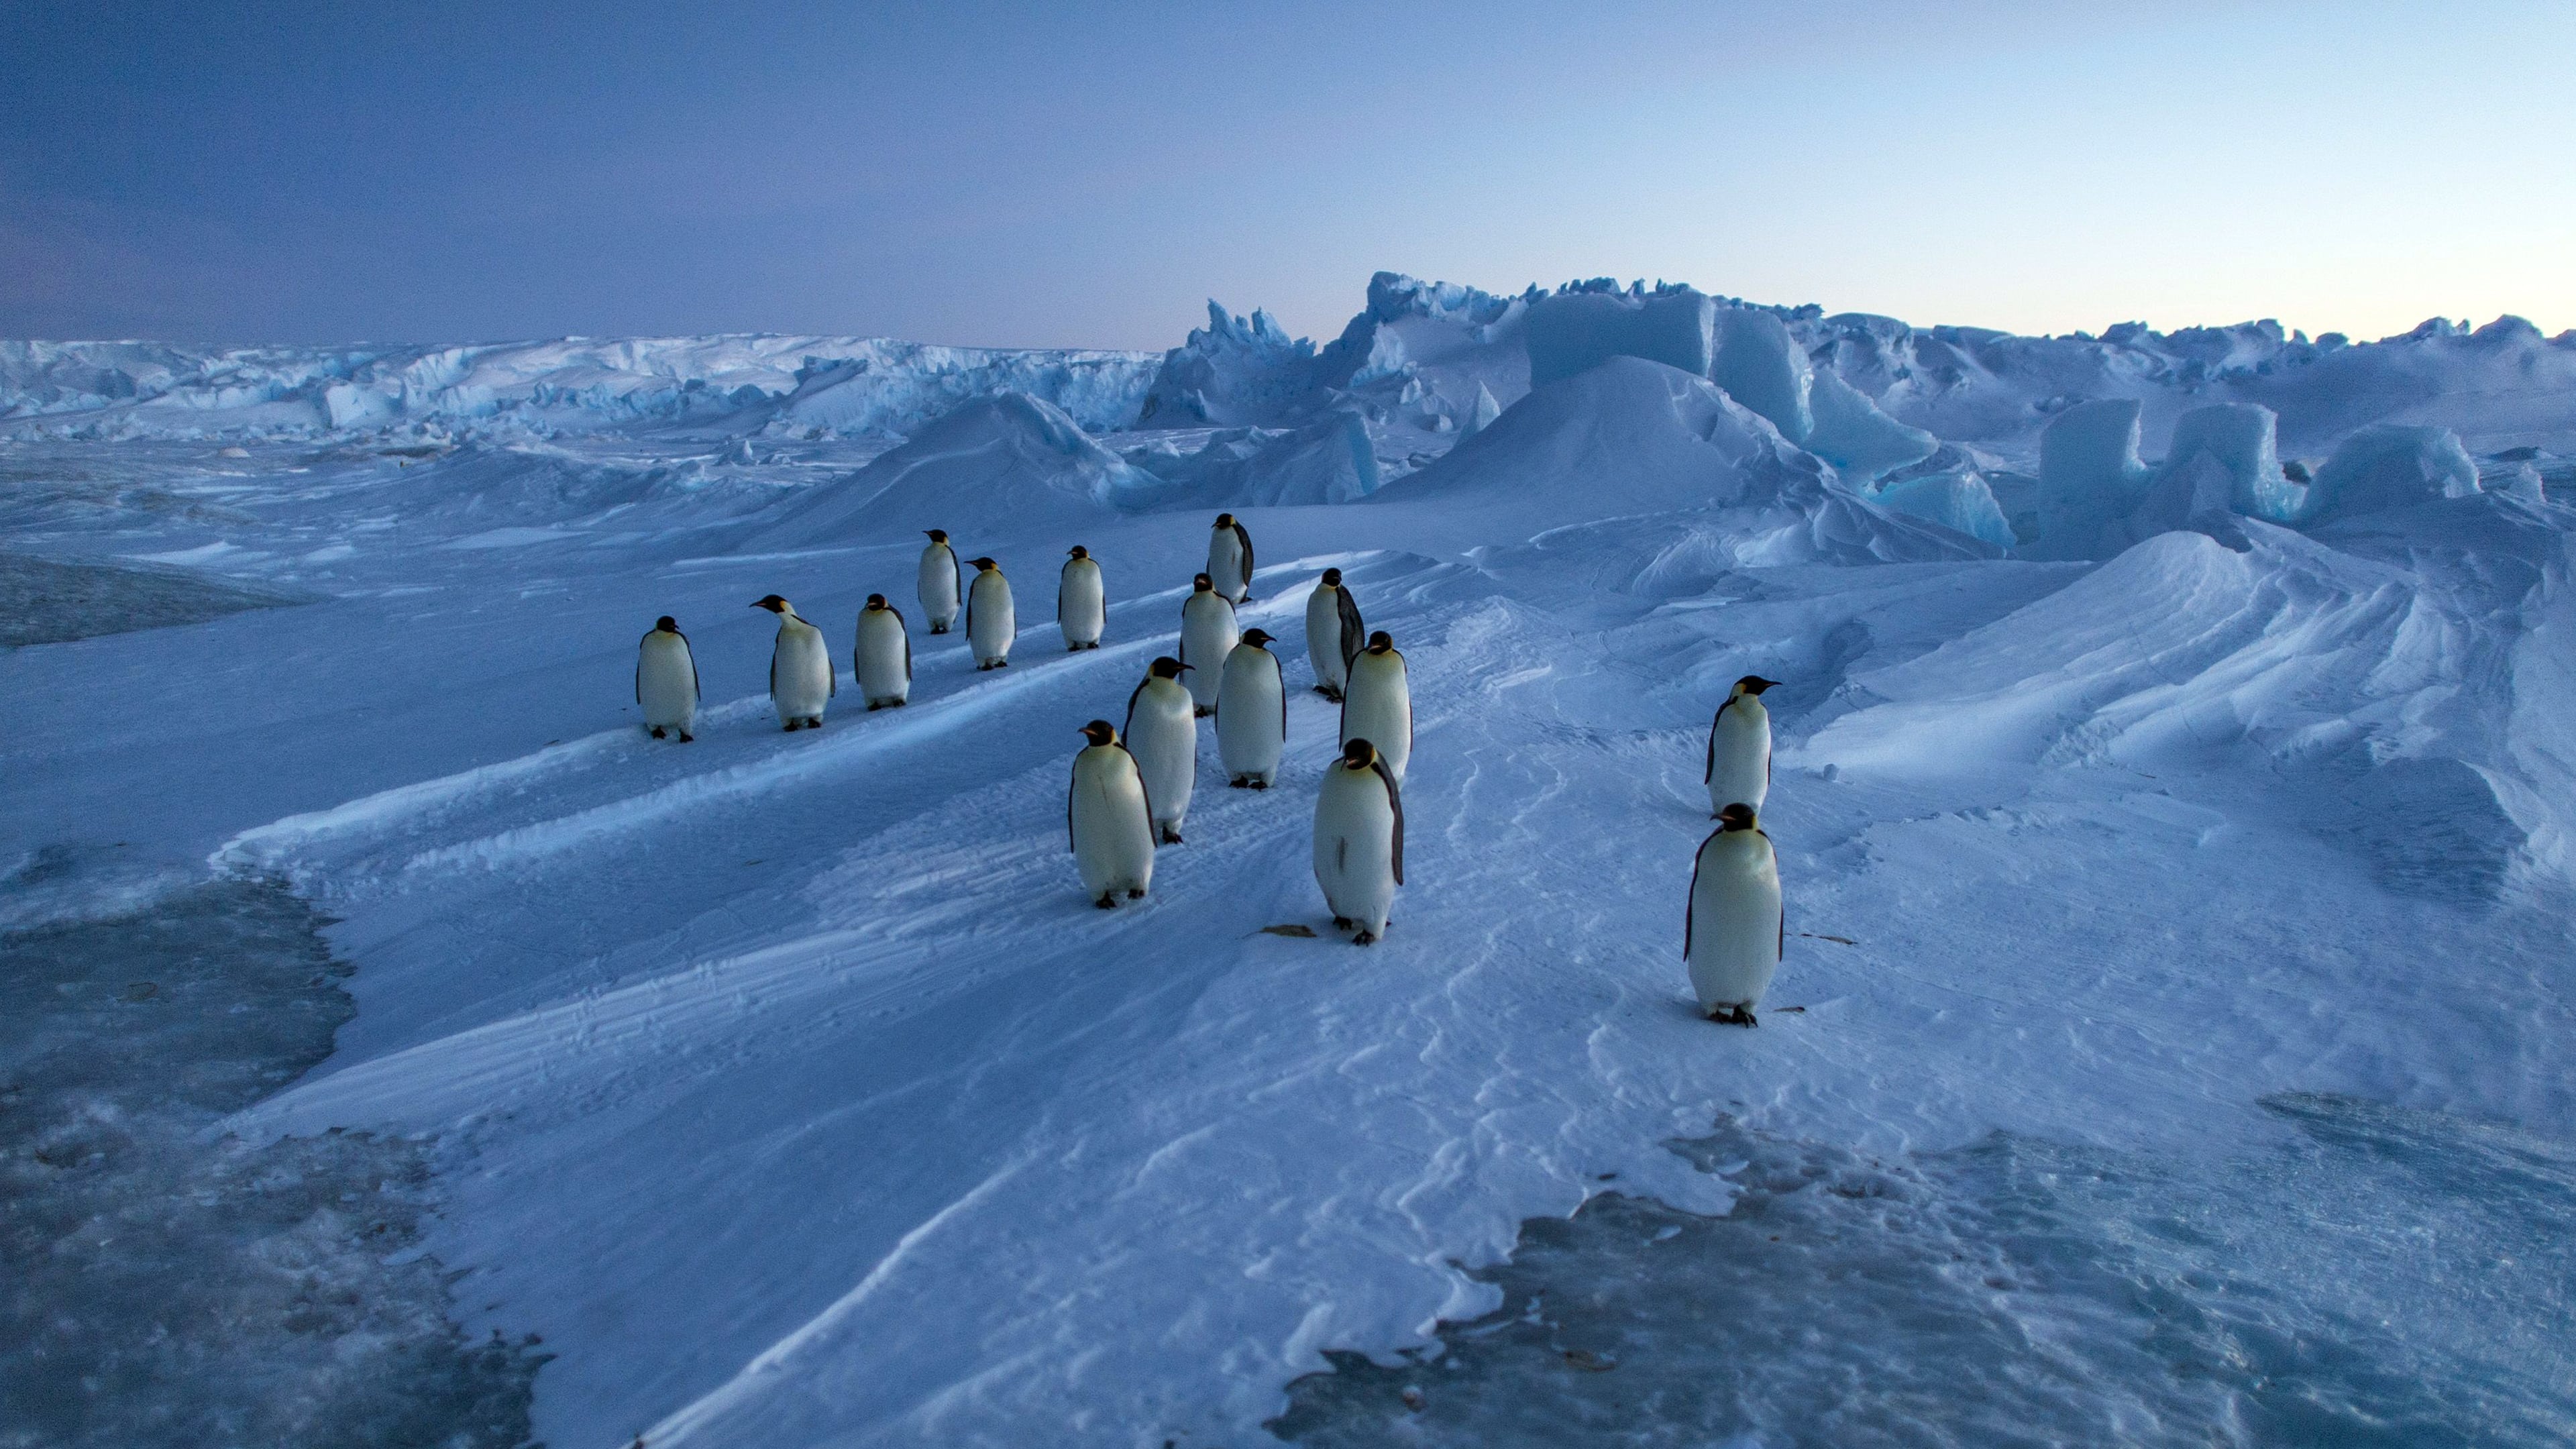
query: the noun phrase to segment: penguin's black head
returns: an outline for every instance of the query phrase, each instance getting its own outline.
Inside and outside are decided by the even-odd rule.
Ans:
[[[1741,802],[1728,804],[1719,812],[1720,832],[1736,832],[1756,829],[1757,817],[1755,810],[1750,806]]]
[[[1081,728],[1080,732],[1092,746],[1107,746],[1116,740],[1116,731],[1110,723],[1104,720],[1094,719]]]
[[[752,603],[752,607],[765,609],[775,613],[785,613],[788,607],[787,601],[774,593]]]
[[[1176,658],[1169,656],[1163,656],[1155,659],[1148,668],[1151,677],[1163,679],[1176,679],[1179,673],[1189,667]]]
[[[1212,592],[1212,577],[1204,572],[1194,575],[1193,586],[1194,592]]]
[[[1240,636],[1241,643],[1258,647],[1266,646],[1274,638],[1264,630],[1256,627],[1244,631]]]
[[[663,632],[677,632],[676,619],[672,616],[665,615],[658,618],[655,625],[655,630]]]
[[[995,560],[988,557],[984,557],[969,561],[972,566],[980,570],[997,570],[998,566]]]
[[[885,597],[881,594],[872,593],[866,598],[865,607],[869,610],[883,610],[886,606]]]
[[[1382,653],[1392,650],[1394,646],[1391,635],[1388,631],[1380,630],[1370,634],[1366,651],[1373,653]]]
[[[1338,567],[1325,569],[1321,576],[1321,582],[1326,585],[1338,587],[1342,584],[1342,572]]]
[[[943,530],[933,528],[924,531],[926,536],[934,543],[945,543],[949,540],[947,533]]]
[[[1084,559],[1089,557],[1086,546],[1074,545],[1068,551],[1069,558],[1078,559]]]
[[[1231,529],[1235,524],[1235,517],[1230,513],[1220,513],[1212,526],[1217,529]]]
[[[1345,767],[1356,770],[1368,768],[1377,757],[1377,752],[1372,743],[1365,739],[1355,737],[1345,744],[1340,761]]]
[[[1779,682],[1748,674],[1737,681],[1737,688],[1743,695],[1758,696],[1769,688],[1776,686]]]

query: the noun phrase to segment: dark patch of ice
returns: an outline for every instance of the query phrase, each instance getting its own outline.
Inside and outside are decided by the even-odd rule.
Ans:
[[[1531,1220],[1511,1263],[1490,1273],[1506,1300],[1493,1316],[1440,1329],[1438,1352],[1388,1366],[1337,1352],[1333,1372],[1298,1380],[1275,1432],[1314,1445],[2059,1445],[2063,1444],[2556,1445],[2576,1439],[2576,1211],[2576,1151],[2505,1128],[2340,1098],[2296,1095],[2266,1105],[2296,1130],[2287,1145],[2193,1162],[1997,1138],[1970,1150],[1882,1165],[1830,1148],[1780,1142],[1732,1127],[1681,1149],[1748,1188],[1732,1215],[1710,1220],[1619,1195],[1596,1197],[1572,1218]]]
[[[254,1149],[206,1133],[221,1117],[274,1091],[323,1058],[352,1009],[310,909],[279,886],[230,880],[180,891],[139,912],[0,934],[0,1262],[0,1445],[8,1449],[146,1449],[150,1446],[517,1446],[528,1439],[532,1379],[544,1356],[523,1344],[468,1342],[449,1320],[446,1275],[414,1246],[431,1205],[428,1144],[342,1133]],[[78,863],[49,851],[18,876],[59,874]]]
[[[300,597],[260,590],[184,572],[56,561],[0,552],[0,645],[17,646],[62,642],[134,630],[196,623],[241,611],[309,601]]]

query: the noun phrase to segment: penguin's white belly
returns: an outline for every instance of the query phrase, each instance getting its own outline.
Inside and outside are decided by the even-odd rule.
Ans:
[[[1239,647],[1226,659],[1217,706],[1216,732],[1222,763],[1230,779],[1251,777],[1265,784],[1273,783],[1284,747],[1281,672],[1275,657],[1258,648]]]
[[[1739,1005],[1749,1009],[1760,1001],[1779,965],[1782,931],[1782,895],[1773,848],[1759,832],[1749,830],[1716,834],[1701,847],[1692,894],[1688,964],[1691,981],[1704,1011]]]
[[[944,548],[937,548],[923,555],[918,572],[918,593],[928,624],[935,628],[944,628],[953,622],[959,610],[958,567],[953,553]]]
[[[1713,724],[1714,758],[1708,782],[1712,813],[1731,803],[1742,803],[1759,812],[1766,800],[1770,774],[1771,732],[1766,712],[1756,702],[1748,709],[1746,700],[1739,700],[1726,706]]]
[[[1244,569],[1241,543],[1231,530],[1216,533],[1212,538],[1207,570],[1214,591],[1232,602],[1240,602],[1248,593],[1248,578]]]
[[[979,664],[998,662],[1006,660],[1016,633],[1014,604],[1007,581],[996,573],[980,574],[971,586],[969,644]]]
[[[1194,593],[1186,603],[1179,658],[1192,668],[1183,676],[1196,707],[1213,708],[1220,692],[1222,669],[1239,640],[1239,630],[1233,608],[1213,593]]]
[[[1155,822],[1177,828],[1184,821],[1194,785],[1196,728],[1190,695],[1171,680],[1151,680],[1135,702],[1126,743],[1140,770]]]
[[[1083,560],[1065,570],[1061,578],[1059,609],[1060,628],[1068,646],[1095,644],[1099,641],[1105,629],[1105,593],[1099,568],[1088,560]]]
[[[1333,589],[1319,586],[1310,596],[1306,611],[1306,636],[1310,662],[1317,682],[1337,692],[1343,689],[1346,679],[1346,669],[1342,652],[1341,625],[1338,595]]]
[[[819,628],[790,620],[781,630],[775,646],[773,665],[773,701],[782,722],[823,716],[832,691],[834,669]]]
[[[639,702],[647,728],[677,728],[685,732],[692,730],[698,699],[696,676],[688,646],[675,635],[667,637],[652,636],[642,645],[638,684]]]
[[[1374,746],[1400,785],[1409,760],[1412,728],[1408,681],[1401,660],[1391,656],[1360,654],[1351,665],[1342,717],[1341,740],[1346,744],[1353,738],[1367,739]]]
[[[864,702],[871,705],[902,704],[908,699],[909,683],[906,666],[906,644],[904,627],[890,609],[861,614],[857,630],[856,669]]]
[[[1353,771],[1338,764],[1328,766],[1319,794],[1315,820],[1314,869],[1332,915],[1352,921],[1373,934],[1383,934],[1396,889],[1393,868],[1393,813],[1384,784],[1372,770]]]
[[[1086,748],[1076,759],[1069,812],[1074,853],[1085,890],[1095,898],[1114,891],[1148,889],[1153,868],[1154,838],[1144,793],[1134,764],[1124,752],[1105,745]]]

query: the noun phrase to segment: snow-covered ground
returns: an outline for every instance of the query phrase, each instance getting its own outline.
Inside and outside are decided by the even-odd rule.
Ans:
[[[693,339],[335,353],[46,343],[0,346],[0,584],[30,601],[0,678],[15,706],[0,847],[26,861],[107,861],[11,877],[0,926],[153,911],[206,876],[285,883],[324,914],[356,1008],[326,1063],[226,1122],[245,1145],[356,1128],[437,1145],[424,1234],[470,1337],[542,1335],[534,1429],[550,1445],[1355,1443],[2558,1442],[2576,1431],[2571,902],[2576,902],[2576,512],[2576,342],[2508,321],[2354,345],[2248,327],[2039,340],[1604,286],[1508,298],[1381,275],[1344,336],[1318,348],[1222,311],[1170,355],[968,353],[844,339]],[[1227,792],[1203,741],[1200,796],[1142,911],[1090,910],[1064,848],[1063,784],[1083,720],[1111,716],[1173,637],[1216,508],[1244,518],[1264,561],[1250,606],[1303,689],[1303,595],[1333,565],[1410,658],[1419,738],[1406,782],[1408,887],[1378,948],[1263,931],[1326,922],[1306,861],[1314,779],[1335,744],[1331,707],[1293,696],[1285,789]],[[1756,1032],[1698,1021],[1678,956],[1709,712],[1744,672],[1782,679],[1771,801],[1793,934]],[[913,704],[784,735],[762,695],[777,591],[847,650],[866,593],[908,604],[922,527],[1011,574],[1024,628],[1007,672],[917,631]],[[649,741],[634,724],[634,641],[663,612],[693,637],[709,706],[694,745]],[[1067,656],[1051,623],[1055,568],[1077,541],[1102,560],[1112,601],[1104,648]]]

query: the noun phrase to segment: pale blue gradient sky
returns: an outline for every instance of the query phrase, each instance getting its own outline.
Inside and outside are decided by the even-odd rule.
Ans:
[[[1728,295],[2035,332],[2278,318],[2287,326],[2376,337],[2437,314],[2576,327],[2576,4],[1771,4],[1563,6],[943,4],[935,7],[64,5],[20,1],[0,20],[0,335],[306,341],[770,330],[869,333],[973,344],[1165,347],[1201,318],[1207,296],[1327,335],[1358,307],[1367,274],[1384,267],[1506,290],[1597,275],[1681,279]]]

